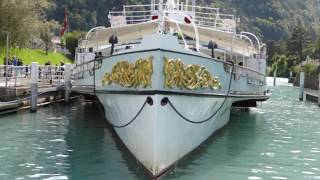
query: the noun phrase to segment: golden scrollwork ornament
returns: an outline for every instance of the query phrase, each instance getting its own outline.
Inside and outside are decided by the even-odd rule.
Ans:
[[[170,59],[165,57],[164,60],[164,67],[165,85],[164,83],[165,88],[167,88],[171,89],[175,87],[181,88],[182,89],[184,88],[189,90],[193,90],[211,88],[215,90],[219,89],[221,88],[221,84],[219,79],[210,73],[208,69],[202,66],[196,65],[184,65],[184,63],[179,59]]]
[[[114,65],[111,73],[105,73],[102,83],[104,85],[118,84],[124,87],[132,87],[136,88],[140,86],[144,88],[151,87],[152,83],[151,81],[151,77],[153,73],[153,57],[150,57],[146,59],[140,59],[138,60],[134,63],[130,63],[127,61],[121,61]]]

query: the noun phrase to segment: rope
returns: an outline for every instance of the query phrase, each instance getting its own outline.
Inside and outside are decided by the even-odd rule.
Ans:
[[[149,105],[152,105],[153,103],[152,99],[149,97],[148,97],[141,107],[137,113],[133,118],[132,120],[127,123],[123,125],[116,125],[112,123],[109,121],[109,122],[111,125],[112,126],[115,128],[119,128],[118,129],[127,127],[128,126],[134,122],[141,113],[144,108],[148,102]]]
[[[227,94],[223,102],[215,113],[214,112],[211,116],[204,120],[200,121],[193,121],[187,118],[183,115],[181,114],[183,113],[180,113],[170,100],[167,97],[167,101],[171,107],[181,118],[190,123],[195,124],[202,124],[211,120],[222,108],[225,104],[227,100],[229,97],[232,81],[232,79],[234,71],[234,66],[235,66],[233,62],[231,62],[232,64],[232,71],[231,71],[229,83],[228,90]]]

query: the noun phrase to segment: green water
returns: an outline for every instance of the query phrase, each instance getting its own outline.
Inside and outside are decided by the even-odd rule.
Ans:
[[[296,180],[311,179],[320,179],[320,109],[315,104],[298,101],[298,90],[291,87],[280,86],[273,89],[273,97],[267,102],[263,103],[256,109],[251,109],[250,112],[236,111],[232,112],[230,124],[218,132],[196,150],[178,163],[171,171],[164,175],[161,179],[239,180],[246,179],[254,180],[263,179],[292,179]],[[68,106],[59,104],[39,109],[38,113],[34,114],[24,112],[0,117],[0,180],[38,179],[51,180],[59,180],[70,179],[75,180],[150,179],[138,163],[127,151],[99,113],[98,107],[90,103],[76,102]]]

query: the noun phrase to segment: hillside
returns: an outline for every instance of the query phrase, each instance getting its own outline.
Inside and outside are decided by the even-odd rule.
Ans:
[[[66,63],[73,63],[72,60],[63,54],[59,53],[49,52],[47,56],[43,50],[31,49],[14,49],[16,48],[12,49],[10,55],[11,57],[15,55],[16,55],[16,57],[22,59],[24,64],[30,64],[33,62],[37,62],[42,65],[49,61],[53,65],[59,65],[60,63],[60,61],[64,61]],[[0,63],[3,64],[3,60],[5,56],[5,51],[1,51],[0,54],[0,58],[1,62]]]
[[[296,0],[265,0],[261,1],[255,0],[197,0],[197,4],[201,5],[221,8],[222,12],[234,14],[241,19],[239,29],[243,31],[250,31],[257,34],[265,40],[274,40],[287,39],[289,35],[292,31],[296,24],[301,23],[304,27],[310,31],[311,35],[315,38],[319,28],[320,6],[320,0],[310,0],[306,1]],[[69,10],[69,20],[70,30],[81,30],[86,31],[95,26],[108,25],[107,16],[107,12],[111,9],[115,10],[120,10],[123,4],[133,4],[150,3],[150,0],[88,0],[66,1],[54,0],[56,4],[55,8],[51,9],[48,13],[48,18],[63,22],[64,10],[66,6]]]

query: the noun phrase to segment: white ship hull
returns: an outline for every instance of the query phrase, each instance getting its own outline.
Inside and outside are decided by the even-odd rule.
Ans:
[[[166,11],[155,16],[151,14],[152,20],[141,23],[127,24],[125,17],[110,14],[111,22],[115,26],[110,28],[98,27],[89,31],[85,40],[81,43],[77,59],[78,64],[74,72],[75,81],[73,91],[97,96],[105,110],[105,116],[125,145],[143,166],[156,178],[172,165],[197,147],[216,131],[228,123],[232,104],[249,105],[268,99],[266,88],[266,72],[265,50],[261,45],[257,37],[250,33],[257,42],[257,48],[245,32],[237,35],[234,27],[235,21],[231,19],[213,23],[216,27],[210,28],[194,22],[186,23],[196,18],[187,17],[196,15],[194,6],[191,14],[186,15],[189,11],[183,12],[170,5],[175,1],[170,1]],[[94,55],[92,49],[101,54],[94,59],[85,58],[89,55]],[[123,18],[123,23],[118,24],[119,18]]]
[[[217,130],[221,128],[228,123],[229,119],[232,100],[221,97],[204,97],[172,95],[153,95],[149,96],[143,95],[98,94],[98,98],[105,108],[105,115],[109,122],[114,126],[117,133],[125,145],[138,160],[151,172],[153,176],[157,176],[172,165],[181,158],[193,150],[198,146]],[[167,97],[179,113],[188,119],[196,123],[188,122],[177,113],[169,103],[165,105],[161,105],[161,99]],[[152,105],[147,104],[142,108],[143,105],[148,97],[151,97],[153,101]],[[128,124],[126,127],[117,128],[116,126],[122,126]],[[136,119],[130,124],[129,123],[137,115]],[[206,122],[200,122],[206,120]]]

